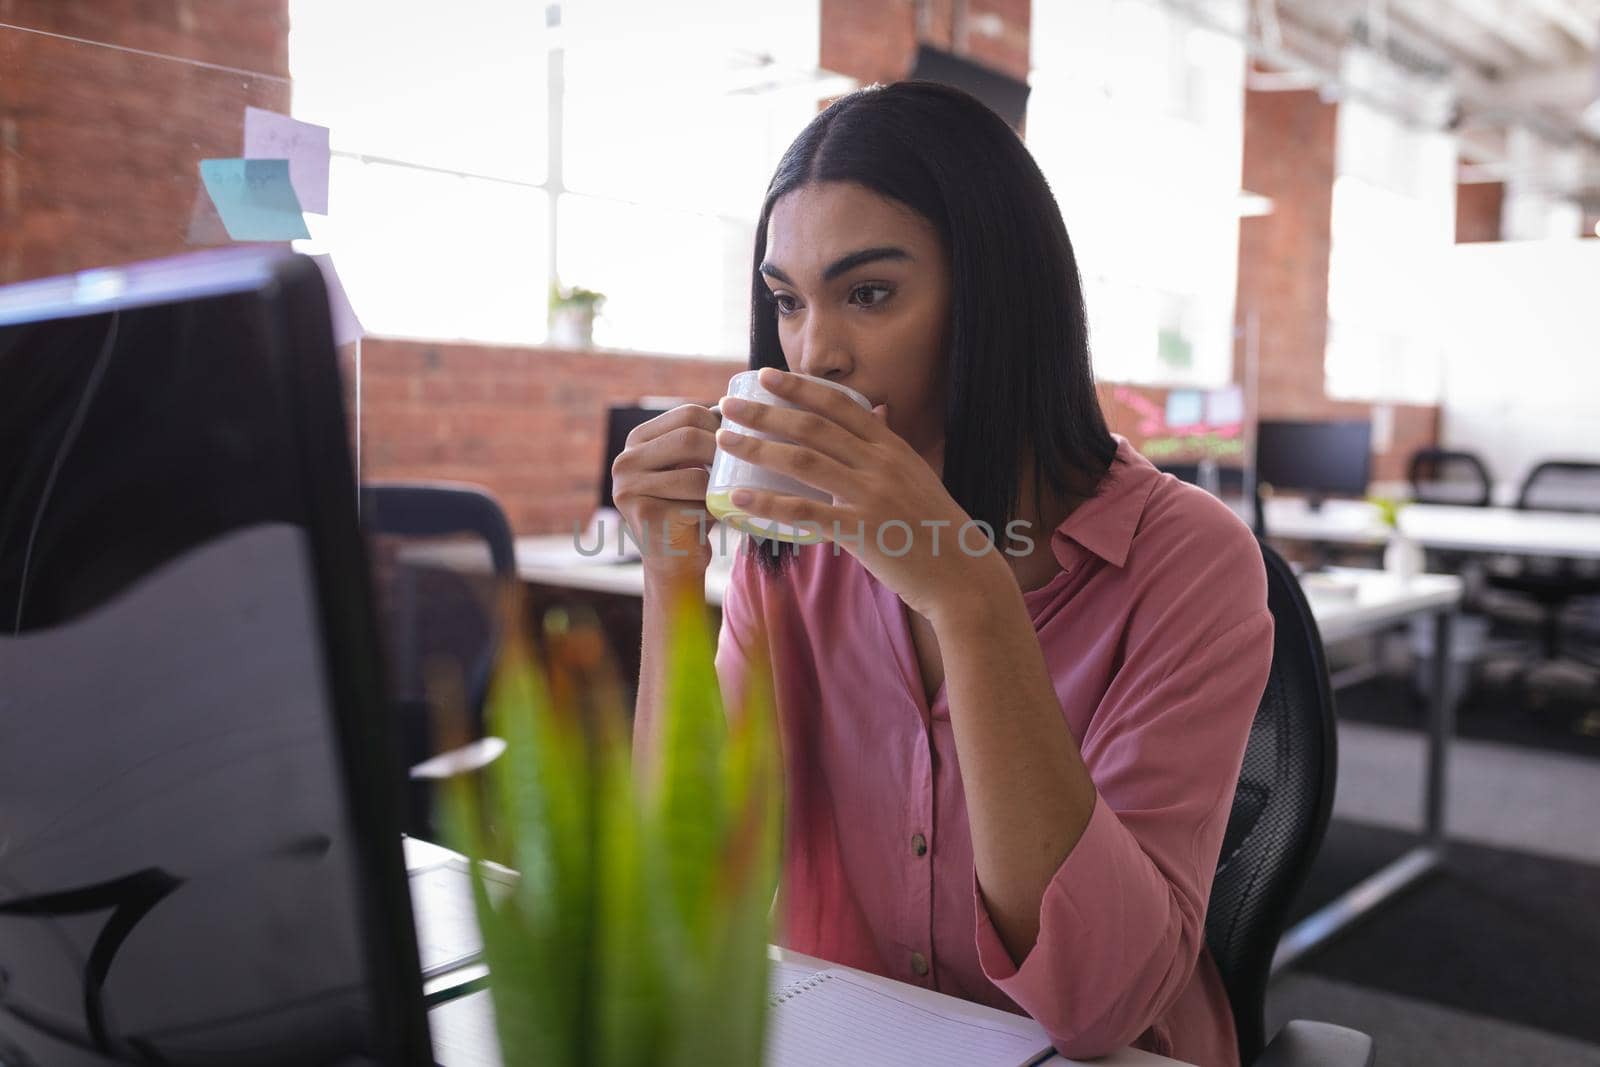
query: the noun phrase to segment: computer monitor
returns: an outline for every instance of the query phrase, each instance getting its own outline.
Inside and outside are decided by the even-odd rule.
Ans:
[[[909,79],[937,82],[959,88],[977,98],[1015,129],[1020,127],[1026,113],[1026,106],[1031,88],[1028,82],[1011,76],[992,66],[927,44],[918,45]]]
[[[398,818],[401,782],[390,736],[338,371],[322,277],[309,258],[246,248],[0,288],[0,889],[0,1063],[81,1067],[118,1063],[431,1064]]]
[[[1209,472],[1204,461],[1171,463],[1164,462],[1157,465],[1159,470],[1183,481],[1213,491],[1220,497],[1238,497],[1243,494],[1246,482],[1244,468],[1236,465],[1224,465],[1212,463]]]
[[[1371,422],[1366,420],[1311,421],[1263,420],[1258,423],[1256,437],[1256,481],[1258,488],[1271,486],[1273,490],[1306,493],[1313,508],[1319,507],[1323,496],[1366,496],[1371,470]]]
[[[669,408],[648,404],[623,406],[613,406],[608,409],[606,419],[606,445],[601,478],[600,508],[614,510],[612,465],[625,448],[629,434],[640,425],[664,413]]]

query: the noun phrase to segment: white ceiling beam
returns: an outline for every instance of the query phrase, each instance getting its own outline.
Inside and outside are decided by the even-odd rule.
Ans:
[[[1391,0],[1385,10],[1390,32],[1412,43],[1420,39],[1431,43],[1433,51],[1442,52],[1455,61],[1470,64],[1483,74],[1523,66],[1526,61],[1522,54],[1469,20],[1441,15],[1439,3],[1396,2]],[[1290,4],[1297,19],[1344,38],[1358,18],[1367,21],[1372,31],[1368,0],[1293,0]]]
[[[1600,12],[1593,11],[1586,13],[1565,0],[1528,0],[1529,5],[1536,10],[1564,33],[1574,42],[1586,50],[1592,51],[1600,46]]]
[[[1510,76],[1495,82],[1496,89],[1505,95],[1507,102],[1516,105],[1546,106],[1580,110],[1592,99],[1595,88],[1596,71],[1592,63],[1586,62]]]
[[[1390,8],[1414,9],[1426,25],[1438,27],[1465,18],[1499,39],[1533,63],[1561,61],[1571,58],[1572,50],[1560,33],[1541,19],[1531,19],[1527,0],[1397,0]]]

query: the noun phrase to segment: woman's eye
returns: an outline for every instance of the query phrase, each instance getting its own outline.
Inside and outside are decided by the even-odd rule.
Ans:
[[[851,293],[852,302],[859,303],[862,307],[871,308],[880,305],[888,298],[892,291],[889,287],[881,285],[874,285],[864,284],[854,288]],[[875,296],[862,294],[879,294]]]
[[[770,298],[776,306],[780,315],[786,316],[792,313],[795,309],[795,305],[794,298],[787,294],[772,294]]]

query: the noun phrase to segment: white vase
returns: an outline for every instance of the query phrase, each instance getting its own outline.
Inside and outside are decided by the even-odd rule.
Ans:
[[[560,307],[555,310],[551,324],[549,338],[551,345],[563,348],[592,348],[592,332],[595,315],[592,309],[577,307]]]
[[[1424,571],[1424,549],[1417,542],[1394,531],[1390,536],[1384,552],[1384,570],[1403,582],[1408,582]]]

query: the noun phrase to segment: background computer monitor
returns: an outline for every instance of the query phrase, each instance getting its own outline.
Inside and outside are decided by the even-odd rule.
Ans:
[[[1273,490],[1307,495],[1315,508],[1325,496],[1361,497],[1366,495],[1371,471],[1371,422],[1366,420],[1311,421],[1263,420],[1258,423],[1256,437],[1256,480],[1258,487],[1271,486]]]
[[[1244,467],[1234,465],[1215,465],[1209,477],[1201,462],[1163,462],[1158,465],[1158,469],[1188,483],[1207,488],[1208,477],[1215,480],[1215,492],[1223,498],[1243,496],[1246,483]]]
[[[73,1067],[119,1063],[431,1064],[398,822],[400,779],[390,742],[338,373],[321,273],[304,256],[229,251],[0,289],[0,868],[0,1062]]]
[[[598,506],[602,509],[614,509],[612,470],[613,463],[625,448],[629,434],[639,426],[670,409],[660,406],[648,405],[610,406],[606,418],[606,444],[602,467],[600,501]]]
[[[961,89],[980,100],[1015,129],[1020,127],[1026,112],[1026,106],[1031,87],[1027,81],[1015,78],[994,67],[928,44],[918,46],[909,79],[939,82]]]

